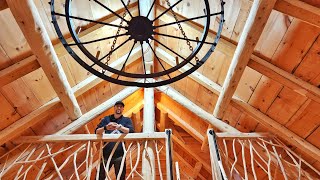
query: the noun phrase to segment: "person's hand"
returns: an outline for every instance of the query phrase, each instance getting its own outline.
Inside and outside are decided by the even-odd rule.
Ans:
[[[121,124],[117,124],[116,129],[118,129],[118,130],[122,127],[124,126]]]
[[[110,122],[106,127],[107,130],[115,130],[118,124],[114,122]]]

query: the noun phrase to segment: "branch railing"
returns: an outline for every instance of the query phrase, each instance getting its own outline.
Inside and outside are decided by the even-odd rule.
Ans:
[[[212,170],[212,175],[213,179],[255,179],[253,180],[262,179],[286,179],[284,180],[293,179],[320,179],[320,172],[300,156],[293,151],[277,138],[269,134],[263,133],[216,133],[210,128],[207,133],[208,137]],[[310,169],[307,172],[306,168]]]
[[[159,179],[165,179],[171,180],[173,176],[172,172],[171,139],[170,140],[171,130],[166,130],[165,132],[145,133],[113,134],[106,134],[102,135],[88,134],[58,135],[36,136],[21,137],[15,143],[21,143],[22,145],[5,154],[0,157],[0,179],[78,179],[98,179],[102,167],[105,171],[106,179],[120,179],[120,175],[124,168],[127,170],[126,179],[144,179],[141,168],[142,160],[142,154],[148,142],[154,145],[155,159],[158,172],[152,172],[158,174]],[[111,158],[118,145],[122,146],[124,152],[120,167],[120,171],[117,178],[114,171],[109,169]],[[104,157],[103,148],[110,142],[116,143],[109,157]],[[166,155],[166,166],[161,160],[161,153]]]

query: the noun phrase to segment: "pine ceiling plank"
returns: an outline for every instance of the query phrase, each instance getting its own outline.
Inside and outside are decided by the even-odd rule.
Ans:
[[[302,79],[307,82],[309,82],[317,77],[320,73],[319,68],[320,70],[320,50],[319,52],[320,46],[320,37],[319,35],[315,42],[312,46],[309,51],[304,58],[293,74],[298,77]],[[316,85],[318,84],[313,84]]]
[[[40,66],[35,56],[31,56],[29,57],[24,59],[12,65],[7,68],[0,71],[0,87],[4,86],[23,76],[39,68],[40,68]]]
[[[320,28],[311,25],[298,20],[294,19],[285,35],[282,39],[280,44],[272,57],[271,63],[284,70],[290,73],[294,71],[295,69],[306,55],[320,33]]]
[[[55,91],[49,81],[43,70],[43,69],[40,68],[26,75],[21,78],[31,90],[37,98],[41,103],[41,105],[42,105],[48,102],[57,96],[57,95]]]
[[[320,124],[320,113],[319,108],[320,110],[320,104],[316,102],[312,101],[305,109],[294,121],[290,121],[290,122],[286,124],[286,127],[296,134],[304,138],[308,137]]]
[[[0,22],[1,26],[0,33],[1,45],[3,49],[7,55],[12,61],[13,63],[17,62],[22,59],[31,55],[32,53],[27,41],[26,40],[17,23],[10,10],[10,8],[0,12]]]
[[[1,45],[0,43],[0,70],[2,70],[10,66],[11,64],[12,66],[12,62],[5,52],[2,46]]]
[[[249,15],[250,9],[252,5],[252,1],[242,0],[241,1],[241,5],[239,14],[232,33],[231,40],[237,42],[239,41],[240,36],[242,32],[246,21]]]
[[[0,114],[1,123],[0,127],[1,131],[0,132],[4,130],[3,129],[17,121],[20,117],[20,116],[16,110],[6,99],[2,94],[1,92],[0,94],[1,109]]]
[[[41,103],[36,97],[32,91],[21,78],[7,85],[2,87],[1,90],[2,93],[11,104],[15,107],[17,111],[22,117],[25,116],[41,106],[42,105]]]
[[[237,21],[240,13],[240,11],[242,4],[246,3],[248,3],[240,0],[228,0],[230,1],[226,1],[226,3],[224,6],[224,11],[225,21],[222,32],[223,33],[221,34],[229,39],[231,39],[232,34]],[[216,12],[218,12],[217,10]],[[211,13],[213,13],[212,11]]]
[[[239,119],[235,127],[240,131],[243,132],[247,133],[254,132],[258,124],[258,123],[254,118],[249,115],[245,114],[242,114]]]
[[[237,88],[235,92],[235,95],[241,99],[247,103],[254,92],[262,76],[259,72],[256,71],[249,67],[246,67],[244,72],[241,78]]]
[[[278,0],[274,7],[275,9],[276,10],[289,15],[297,18],[316,26],[320,27],[320,8],[318,7],[313,6],[304,2],[300,0]]]
[[[214,114],[218,119],[222,118],[230,102],[245,68],[247,65],[253,52],[255,46],[260,36],[271,12],[273,7],[276,0],[269,1],[263,0],[254,0],[253,5],[251,8],[249,16],[241,36],[230,66],[228,71],[227,78],[226,76],[227,81],[225,81],[218,99],[217,103],[215,107]]]
[[[61,65],[52,45],[43,23],[33,1],[31,0],[26,1],[8,0],[7,2],[18,24],[25,36],[25,37],[32,48],[33,53],[38,57],[38,61],[56,92],[71,119],[76,119],[81,116],[81,111],[75,97],[64,73]],[[20,9],[24,9],[24,11],[18,10]],[[41,48],[39,48],[39,44]]]
[[[267,111],[280,92],[283,88],[283,86],[279,83],[263,75],[248,102],[248,104],[249,104],[259,110],[264,113],[267,112]]]
[[[277,11],[273,10],[271,13],[266,25],[256,46],[255,49],[256,54],[263,56],[266,60],[270,61],[281,41],[283,37],[287,31],[292,21],[290,17]]]
[[[307,99],[306,97],[294,91],[293,91],[286,87],[285,86],[277,96],[275,100],[270,107],[266,113],[267,115],[278,122],[283,125],[287,123],[293,115],[294,115]]]

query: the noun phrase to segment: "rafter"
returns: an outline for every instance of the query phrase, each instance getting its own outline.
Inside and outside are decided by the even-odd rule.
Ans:
[[[11,11],[24,35],[34,55],[38,57],[38,61],[44,71],[57,95],[61,101],[62,104],[67,113],[72,120],[79,118],[82,114],[78,103],[73,93],[69,83],[58,58],[55,52],[49,36],[47,32],[36,7],[32,0],[25,0],[21,1],[15,0],[7,0],[8,5]],[[21,9],[25,9],[22,12]]]
[[[285,14],[287,14],[294,17],[318,27],[320,27],[320,8],[313,6],[300,0],[277,0],[274,9]]]
[[[234,54],[226,77],[223,85],[222,90],[217,101],[214,111],[214,116],[221,120],[225,113],[233,95],[240,81],[240,79],[248,63],[256,45],[262,33],[268,19],[271,13],[273,7],[276,0],[254,0],[253,4],[251,8],[250,13],[243,30],[237,47]]]

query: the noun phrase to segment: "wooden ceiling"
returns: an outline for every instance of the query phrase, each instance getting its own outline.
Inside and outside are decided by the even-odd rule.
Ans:
[[[210,175],[209,163],[205,162],[209,156],[206,150],[206,129],[212,126],[220,131],[263,132],[270,132],[276,135],[290,147],[318,170],[320,170],[320,59],[320,3],[314,0],[278,0],[273,9],[259,38],[248,61],[236,90],[222,119],[223,123],[212,115],[216,104],[233,58],[241,36],[253,2],[249,0],[226,0],[225,11],[226,20],[222,33],[223,37],[213,54],[203,66],[190,76],[170,85],[169,89],[155,91],[156,117],[159,129],[171,128],[175,136],[176,156],[180,161],[184,160],[187,176],[194,176],[190,170],[197,170],[199,179],[207,179]],[[93,76],[75,62],[58,40],[51,22],[50,7],[46,0],[35,0],[34,3],[52,43],[58,59],[65,74],[70,88],[69,93],[74,94],[76,101],[69,101],[77,104],[81,111],[65,110],[66,99],[56,95],[62,90],[57,90],[48,73],[56,73],[45,67],[47,63],[34,54],[44,48],[30,43],[35,39],[33,35],[25,35],[27,30],[22,29],[12,13],[18,14],[28,7],[14,6],[14,0],[7,4],[5,0],[0,0],[0,100],[1,104],[0,115],[0,156],[16,146],[12,140],[23,135],[38,135],[72,133],[92,133],[100,118],[112,112],[111,106],[116,98],[125,99],[127,115],[133,118],[137,132],[142,130],[143,91],[136,88],[128,88],[103,81]],[[104,37],[115,29],[92,24],[84,24],[80,36],[87,39]],[[109,14],[103,14],[102,10],[91,4],[89,9],[85,2],[79,1],[76,8],[80,11],[85,9],[89,16],[95,19],[101,18],[108,22],[117,22],[116,18]],[[156,51],[166,66],[172,66],[175,62],[175,57],[160,46],[156,46]],[[129,70],[135,72],[142,72],[140,55],[136,54],[132,58]],[[199,27],[195,22],[185,25],[188,33],[197,34]],[[101,50],[111,47],[111,41],[92,45],[92,49]],[[120,1],[110,3],[110,1],[102,1],[118,9],[119,13],[124,11]],[[192,9],[185,1],[178,12],[182,15]],[[116,61],[125,55],[122,50],[112,56],[114,66],[118,66]],[[163,12],[164,1],[158,1],[156,8],[156,14]],[[169,22],[172,18],[169,14],[159,19],[158,24]],[[161,42],[171,45],[176,44],[175,40],[159,38]],[[180,35],[177,27],[162,28],[162,31],[174,31]],[[131,10],[133,14],[137,14],[137,7],[132,5]],[[177,94],[169,93],[174,89],[180,93],[179,98],[175,98]],[[58,0],[59,7],[63,7],[63,0]],[[66,26],[62,32],[68,36]],[[213,28],[209,37],[214,37]],[[161,67],[155,61],[155,68]],[[199,170],[198,161],[202,164]],[[312,172],[309,168],[305,167],[307,171]]]

